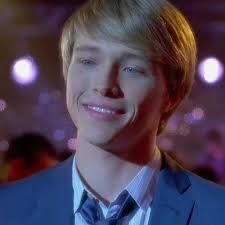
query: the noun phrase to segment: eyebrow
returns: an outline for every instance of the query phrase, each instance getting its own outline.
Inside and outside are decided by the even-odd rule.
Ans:
[[[100,49],[98,47],[90,46],[84,45],[86,46],[79,46],[74,49],[75,51],[84,52],[90,51],[95,52],[100,52]]]
[[[75,51],[80,52],[91,52],[100,53],[101,51],[101,49],[100,48],[95,46],[83,45],[84,46],[79,46],[74,49]],[[123,60],[128,59],[130,59],[142,60],[146,61],[146,59],[145,55],[142,55],[137,53],[137,54],[129,52],[126,52],[122,53],[122,55],[121,59]]]
[[[125,52],[127,53],[124,53],[122,58],[127,59],[133,59],[137,60],[146,61],[146,57],[143,55],[131,53]]]

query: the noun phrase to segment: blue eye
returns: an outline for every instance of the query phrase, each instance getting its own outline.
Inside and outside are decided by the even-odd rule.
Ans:
[[[131,67],[127,67],[123,70],[129,73],[138,73],[143,74],[145,73],[141,70]]]
[[[124,71],[130,72],[134,72],[134,69],[132,67],[128,67],[124,69],[126,70]]]
[[[81,64],[89,66],[97,64],[92,60],[88,59],[87,59],[80,59]]]
[[[134,68],[130,67],[127,67],[123,70],[129,73],[133,73],[138,71]]]

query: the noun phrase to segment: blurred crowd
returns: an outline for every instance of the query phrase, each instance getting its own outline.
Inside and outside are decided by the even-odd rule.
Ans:
[[[0,184],[6,183],[18,180],[32,175],[44,169],[54,166],[58,163],[66,159],[71,156],[74,152],[67,150],[61,151],[59,152],[47,138],[40,134],[36,133],[25,133],[21,135],[16,137],[15,137],[10,140],[9,148],[4,152],[0,156]],[[184,160],[183,162],[179,162],[186,168],[204,178],[220,184],[225,185],[225,148],[224,139],[222,133],[219,129],[211,129],[206,132],[205,137],[205,142],[204,149],[201,154],[201,156],[198,160],[198,164],[194,167],[188,167]]]
[[[181,158],[172,153],[173,158],[174,158],[185,168],[200,176],[201,177],[219,184],[225,186],[225,141],[224,143],[225,135],[224,130],[219,128],[209,128],[204,134],[202,138],[203,138],[203,144],[202,149],[199,149],[197,153],[195,159],[192,155],[193,162],[195,163],[190,162],[190,159],[186,160],[185,161],[185,157]]]
[[[205,175],[209,177],[209,179],[215,182],[220,184],[225,185],[225,148],[224,135],[222,131],[219,129],[213,128],[211,129],[210,129],[206,132],[204,140],[205,140],[204,148],[202,152],[200,159],[199,157],[198,168],[193,172],[195,172],[200,175]]]
[[[47,138],[40,134],[36,133],[25,133],[21,135],[16,137],[15,137],[10,140],[9,148],[0,156],[0,184],[6,183],[18,180],[32,175],[44,169],[54,166],[59,162],[64,160],[69,157],[73,153],[68,150],[59,153],[53,145]]]

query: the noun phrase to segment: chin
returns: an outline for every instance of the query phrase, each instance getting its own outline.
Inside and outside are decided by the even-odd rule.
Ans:
[[[108,136],[106,133],[102,133],[92,132],[90,134],[90,130],[89,132],[81,132],[84,134],[82,135],[86,140],[87,141],[92,144],[100,147],[105,146],[106,146],[111,143],[111,142],[113,139],[113,135],[108,134]]]
[[[120,151],[125,149],[124,148],[126,145],[127,147],[127,142],[123,140],[121,140],[121,137],[115,137],[115,135],[108,135],[106,134],[98,136],[99,135],[92,136],[94,135],[88,136],[87,137],[87,132],[85,138],[87,142],[102,149],[103,149],[108,152],[116,154]]]
[[[106,149],[115,149],[124,148],[124,144],[126,147],[128,141],[127,134],[131,133],[130,132],[130,128],[129,130],[127,126],[127,121],[120,121],[119,123],[111,124],[107,124],[101,123],[99,124],[95,122],[89,122],[83,121],[77,124],[77,128],[80,132],[80,133],[85,140],[89,143],[98,147]],[[129,142],[131,141],[130,139]]]

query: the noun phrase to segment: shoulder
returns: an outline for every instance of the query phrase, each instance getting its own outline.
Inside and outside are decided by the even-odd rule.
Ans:
[[[72,170],[72,163],[73,157],[70,157],[70,158],[66,160],[63,162],[59,163],[55,166],[41,171],[29,177],[13,182],[11,182],[7,184],[0,185],[0,199],[4,198],[5,194],[6,196],[9,191],[11,196],[14,192],[17,194],[26,193],[26,194],[35,189],[41,188],[46,185],[57,179],[57,181],[60,176],[64,176],[68,175],[65,173],[67,173],[71,174]]]
[[[208,211],[214,212],[214,215],[221,214],[219,215],[225,214],[225,187],[222,186],[210,181],[200,177],[197,175],[183,168],[173,159],[169,156],[163,152],[164,160],[164,176],[162,176],[165,181],[162,181],[170,186],[174,187],[174,189],[178,191],[182,196],[186,196],[189,199],[193,199],[198,209],[203,212]],[[164,185],[164,187],[168,187],[168,185]]]
[[[188,171],[184,171],[184,172],[188,177],[190,181],[191,185],[190,186],[188,191],[187,189],[187,195],[190,199],[194,200],[195,204],[194,217],[197,218],[202,218],[208,224],[220,224],[222,223],[220,222],[224,220],[225,210],[225,187],[221,186],[217,184],[200,177]]]
[[[225,187],[222,186],[210,181],[200,177],[197,175],[185,170],[184,172],[188,177],[191,183],[191,189],[195,194],[196,192],[196,198],[200,198],[211,199],[212,201],[219,200],[223,202],[225,205]]]
[[[203,194],[210,193],[214,193],[214,195],[217,195],[225,197],[225,187],[224,187],[201,177],[182,167],[172,156],[164,152],[160,152],[162,153],[162,162],[163,168],[161,168],[166,170],[164,171],[168,171],[171,176],[175,178],[175,182],[180,184],[189,183],[192,191],[197,192],[198,192],[198,196],[201,196]]]
[[[4,205],[4,208],[7,208],[7,206],[12,207],[12,202],[21,203],[26,204],[26,201],[30,201],[35,198],[38,198],[39,195],[47,190],[51,189],[53,185],[56,185],[58,181],[59,183],[61,177],[71,176],[72,170],[72,157],[68,158],[70,159],[63,161],[65,162],[60,163],[55,166],[40,172],[27,178],[22,179],[15,182],[13,182],[6,184],[0,185],[0,210]]]

